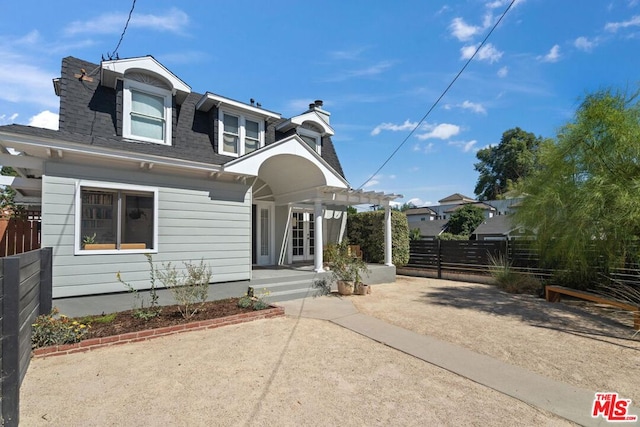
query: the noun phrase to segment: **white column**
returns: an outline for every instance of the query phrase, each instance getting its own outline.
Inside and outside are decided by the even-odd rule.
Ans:
[[[385,265],[389,266],[393,266],[392,259],[392,238],[391,215],[391,210],[388,204],[385,208],[385,231],[384,229],[385,246],[384,253]]]
[[[321,200],[317,199],[319,200],[315,200],[314,207],[315,226],[314,235],[314,272],[324,272],[323,265],[323,211],[322,207]]]

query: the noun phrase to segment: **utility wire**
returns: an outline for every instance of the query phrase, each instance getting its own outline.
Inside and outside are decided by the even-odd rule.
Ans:
[[[485,44],[488,39],[503,19],[515,2],[517,0],[511,0],[510,3],[502,14],[482,41],[473,54],[466,62],[454,78],[421,119],[410,132],[406,137],[383,163],[365,182],[357,188],[361,189],[379,173],[388,163],[402,147],[421,125],[446,94]]]
[[[122,42],[126,32],[133,13],[136,4],[136,0],[133,0],[131,9],[130,10],[128,17],[123,30],[121,34],[120,38],[112,54],[107,53],[108,59],[111,60],[115,57],[116,59],[118,58],[117,53],[118,50]]]

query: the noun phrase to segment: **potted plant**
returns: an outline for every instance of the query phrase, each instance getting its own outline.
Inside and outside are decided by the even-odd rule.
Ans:
[[[338,292],[341,295],[350,295],[359,290],[361,293],[363,288],[361,278],[363,274],[368,274],[368,270],[365,262],[361,259],[352,255],[349,250],[348,244],[345,242],[337,245],[331,264],[332,279],[337,282]]]

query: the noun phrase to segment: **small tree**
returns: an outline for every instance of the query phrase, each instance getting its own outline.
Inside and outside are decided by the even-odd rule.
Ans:
[[[469,236],[484,220],[484,214],[482,209],[471,204],[466,204],[452,214],[449,221],[447,231],[455,235],[462,235]]]
[[[632,96],[610,90],[603,90],[587,96],[577,110],[574,120],[560,130],[556,142],[543,143],[540,153],[541,169],[524,181],[523,191],[528,194],[514,214],[516,222],[536,231],[535,245],[546,265],[566,271],[576,285],[584,286],[592,279],[597,279],[596,270],[606,271],[630,260],[638,261],[637,247],[640,236],[640,188],[638,184],[640,173],[640,104],[636,93]]]

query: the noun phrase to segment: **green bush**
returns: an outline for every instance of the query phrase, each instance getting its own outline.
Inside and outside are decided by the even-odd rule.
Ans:
[[[54,345],[70,344],[78,342],[88,333],[89,326],[85,324],[69,318],[63,315],[60,315],[58,310],[55,306],[49,314],[38,316],[32,326],[32,349]]]
[[[347,221],[347,237],[350,244],[359,245],[363,252],[365,261],[373,263],[384,263],[384,211],[380,210],[379,211],[361,212],[354,215],[349,215]],[[409,229],[406,215],[402,212],[391,210],[391,217],[392,239],[392,263],[397,266],[403,266],[407,264],[409,260]]]
[[[494,279],[497,287],[509,293],[520,294],[529,294],[536,295],[540,294],[542,287],[541,282],[535,277],[513,270],[511,263],[504,254],[501,253],[495,256],[490,254],[489,259],[490,264],[489,268],[491,275]]]
[[[254,295],[253,288],[250,287],[248,293],[241,297],[237,302],[237,306],[241,308],[251,308],[254,310],[262,310],[270,307],[269,303],[264,300],[270,293],[265,289],[257,296]]]
[[[156,269],[156,275],[166,288],[170,290],[177,304],[178,309],[184,319],[188,319],[194,316],[207,300],[210,280],[212,272],[202,259],[199,264],[193,264],[189,262],[184,262],[186,273],[179,274],[176,268],[170,262],[162,264],[163,270]]]
[[[441,233],[437,238],[438,240],[449,241],[453,240],[460,241],[464,241],[469,240],[469,236],[467,235],[459,235],[446,232],[445,233]]]

